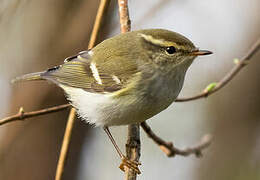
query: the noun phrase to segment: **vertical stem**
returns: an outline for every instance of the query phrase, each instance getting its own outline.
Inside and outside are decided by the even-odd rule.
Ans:
[[[133,161],[139,162],[140,156],[141,156],[140,149],[141,151],[140,134],[140,128],[139,124],[128,125],[128,134],[126,146],[126,152],[127,158],[128,158]],[[125,175],[125,180],[136,180],[137,176],[137,175],[132,169],[126,168]]]
[[[71,135],[75,119],[76,111],[74,108],[72,108],[69,115],[68,119],[64,136],[63,140],[60,154],[58,162],[56,171],[55,180],[61,180],[67,155],[68,150],[70,141],[71,139]],[[104,16],[104,13],[110,1],[111,0],[101,0],[99,6],[96,17],[95,21],[91,35],[89,43],[88,48],[89,49],[93,48],[96,42],[97,36],[101,26],[102,20]]]
[[[131,29],[131,22],[129,17],[128,4],[128,0],[118,0],[119,13],[120,19],[120,25],[121,33],[129,32]]]
[[[76,109],[72,108],[69,115],[67,123],[63,140],[62,145],[58,162],[57,167],[56,173],[55,180],[61,180],[64,168],[65,161],[67,156],[68,149],[71,137],[71,135],[75,119],[75,110]]]
[[[104,14],[110,2],[110,0],[101,0],[100,3],[97,13],[93,28],[90,38],[89,42],[88,49],[92,49],[95,46],[99,31],[101,26],[102,20],[104,16]]]
[[[140,140],[140,131],[139,124],[128,125],[128,136],[126,146],[126,154],[128,159],[136,161],[140,161],[139,160],[141,154],[140,151],[141,147]],[[131,27],[131,22],[129,17],[128,4],[128,0],[118,0],[119,13],[120,19],[120,23],[121,33],[124,33],[130,31]],[[125,180],[136,180],[137,175],[135,172],[130,169],[126,167],[125,174]]]

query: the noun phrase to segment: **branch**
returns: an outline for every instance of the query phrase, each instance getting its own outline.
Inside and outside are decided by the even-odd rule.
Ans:
[[[26,119],[31,118],[33,117],[42,115],[54,112],[56,112],[67,109],[68,107],[72,107],[71,106],[70,104],[62,104],[64,105],[60,105],[49,108],[47,108],[35,111],[28,112],[24,112],[24,111],[23,107],[20,108],[18,113],[14,115],[10,116],[0,120],[0,125],[3,125],[10,122],[18,121],[22,121]]]
[[[69,115],[68,119],[64,136],[63,140],[60,154],[56,172],[55,179],[56,180],[61,180],[64,169],[64,167],[68,150],[71,137],[72,130],[75,119],[76,111],[74,108],[72,108]],[[102,20],[104,16],[104,13],[110,1],[111,0],[101,0],[99,6],[96,17],[92,32],[88,47],[88,49],[89,49],[93,48],[96,42],[97,36],[101,26]]]
[[[131,124],[133,125],[128,125],[128,131],[126,147],[126,157],[132,161],[139,162],[139,161],[141,154],[141,150],[140,133],[140,128],[139,124]],[[137,176],[137,172],[132,170],[125,166],[125,180],[136,180]]]
[[[208,147],[211,143],[211,139],[212,139],[211,135],[205,135],[201,140],[198,145],[197,145],[193,147],[189,147],[185,149],[182,150],[175,147],[174,146],[172,142],[167,142],[165,141],[154,133],[150,127],[146,122],[142,122],[141,125],[141,126],[146,133],[159,147],[168,157],[174,157],[175,155],[188,156],[192,154],[193,154],[197,157],[201,157],[202,155],[202,150]]]
[[[212,83],[202,92],[194,96],[188,97],[178,98],[174,101],[178,102],[181,102],[194,100],[199,99],[204,97],[208,97],[210,95],[214,93],[222,88],[236,76],[240,70],[248,64],[249,64],[249,60],[253,57],[260,48],[260,37],[253,45],[250,49],[246,54],[246,55],[241,58],[240,60],[238,59],[234,59],[234,63],[236,64],[220,81],[216,83]]]
[[[119,11],[120,21],[120,25],[121,33],[129,32],[131,29],[131,21],[129,17],[128,4],[128,0],[118,0]]]
[[[110,0],[101,0],[99,6],[96,17],[93,28],[92,33],[90,37],[89,46],[88,44],[88,49],[92,49],[95,46],[97,38],[99,31],[101,28],[101,24],[104,17],[105,12],[110,2]]]
[[[140,152],[141,147],[140,142],[140,129],[139,124],[131,124],[133,125],[128,125],[128,134],[126,146],[126,154],[128,159],[138,162],[140,158],[141,153]],[[131,27],[131,22],[129,17],[128,4],[128,0],[118,0],[119,13],[120,21],[120,25],[121,33],[125,33],[130,31]],[[137,174],[133,170],[126,167],[125,168],[125,179],[128,180],[136,180]]]
[[[76,112],[74,108],[72,108],[70,112],[66,126],[65,132],[64,135],[61,149],[56,171],[55,180],[60,180],[62,179],[62,175],[64,170],[64,167],[66,159],[69,146],[71,138],[72,131],[75,119],[75,114]]]

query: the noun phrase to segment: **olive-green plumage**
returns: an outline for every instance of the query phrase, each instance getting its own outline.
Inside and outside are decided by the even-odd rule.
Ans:
[[[211,53],[207,51],[199,51],[190,40],[177,33],[161,29],[149,29],[145,30],[133,31],[113,37],[102,42],[91,50],[82,52],[74,56],[67,58],[62,65],[55,67],[43,72],[26,75],[15,80],[32,80],[45,79],[55,83],[64,89],[72,103],[78,110],[79,114],[90,122],[99,125],[118,125],[144,121],[168,107],[175,99],[179,93],[182,87],[186,71],[196,56]],[[90,109],[89,105],[94,110],[88,111],[83,108]],[[97,100],[91,97],[103,97]],[[84,102],[80,101],[85,98]],[[111,98],[108,101],[107,97]]]
[[[80,117],[88,122],[97,126],[103,126],[105,130],[123,161],[123,165],[128,167],[139,173],[138,163],[127,160],[118,147],[108,129],[108,126],[129,124],[143,122],[167,108],[177,97],[182,88],[186,71],[196,56],[211,54],[211,52],[199,50],[194,46],[192,42],[180,34],[166,30],[160,29],[148,29],[146,30],[134,31],[113,37],[102,42],[91,50],[81,52],[75,56],[65,59],[64,64],[55,67],[43,72],[28,74],[17,78],[13,81],[30,80],[48,80],[54,82],[60,87],[64,89],[68,99],[77,110]]]
[[[30,74],[33,76],[23,76],[29,80],[36,80],[41,78],[51,80],[55,82],[70,86],[84,89],[91,92],[107,92],[118,90],[125,86],[135,73],[139,72],[138,67],[146,63],[154,63],[152,59],[147,58],[149,53],[154,54],[160,53],[161,49],[157,48],[156,45],[149,43],[141,37],[141,34],[152,36],[153,38],[175,43],[180,46],[186,47],[190,50],[194,48],[193,44],[186,38],[176,33],[169,31],[160,29],[154,29],[150,30],[145,30],[135,31],[119,35],[115,37],[106,40],[96,46],[92,51],[96,56],[91,57],[86,50],[78,55],[68,58],[71,60],[58,67],[53,68],[48,71],[41,73],[41,77],[37,74]],[[102,81],[102,85],[98,84],[92,75],[90,67],[90,62],[95,62]],[[113,75],[120,77],[121,83],[119,86],[110,76]],[[171,36],[174,33],[176,36]]]

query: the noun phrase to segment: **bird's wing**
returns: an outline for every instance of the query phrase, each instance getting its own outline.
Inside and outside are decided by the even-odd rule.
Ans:
[[[93,59],[90,51],[83,51],[76,55],[65,59],[64,64],[50,69],[42,74],[42,78],[50,80],[56,83],[68,86],[77,88],[81,88],[89,92],[103,93],[110,92],[114,92],[119,90],[125,87],[126,85],[137,72],[137,64],[133,61],[126,61],[119,57],[115,57],[113,60],[108,58],[100,60],[98,59]]]

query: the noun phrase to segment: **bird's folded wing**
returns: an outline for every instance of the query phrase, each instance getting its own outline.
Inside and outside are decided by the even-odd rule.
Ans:
[[[56,83],[68,86],[77,88],[81,88],[89,92],[101,93],[114,92],[119,90],[125,87],[130,82],[133,77],[137,72],[137,64],[133,61],[126,61],[120,57],[116,57],[113,59],[93,59],[88,51],[84,51],[75,56],[70,57],[64,60],[64,64],[48,70],[42,74],[42,78],[50,80]]]

